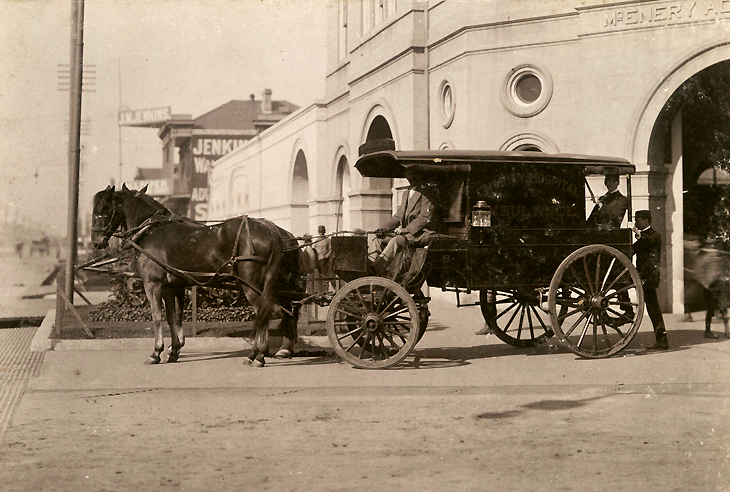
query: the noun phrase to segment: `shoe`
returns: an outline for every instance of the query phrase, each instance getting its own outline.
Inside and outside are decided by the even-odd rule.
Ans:
[[[489,326],[486,322],[484,326],[481,330],[475,332],[476,335],[486,335],[493,334],[494,330],[491,328]]]
[[[706,330],[704,333],[704,338],[711,339],[718,339],[719,337],[718,335],[709,330]]]
[[[378,256],[372,265],[376,275],[383,277],[388,273],[386,261],[382,256]]]
[[[668,350],[668,343],[660,343],[658,342],[646,348],[647,351],[664,351]]]
[[[614,328],[619,328],[624,325],[633,323],[633,314],[629,315],[630,314],[624,314],[625,317],[620,317],[606,316],[605,323],[610,326]]]

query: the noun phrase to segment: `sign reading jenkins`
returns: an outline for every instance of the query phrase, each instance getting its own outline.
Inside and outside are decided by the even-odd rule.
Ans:
[[[208,172],[213,167],[216,160],[244,144],[247,140],[236,136],[218,136],[214,137],[200,136],[192,136],[191,141],[191,146],[193,166],[191,177],[191,195],[188,215],[195,220],[204,221],[208,219]]]

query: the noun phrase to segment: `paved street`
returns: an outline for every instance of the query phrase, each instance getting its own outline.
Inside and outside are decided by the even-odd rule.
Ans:
[[[189,340],[179,364],[144,366],[153,340],[61,343],[43,356],[40,374],[29,379],[0,445],[0,470],[4,491],[57,490],[225,490],[254,488],[261,490],[606,490],[730,490],[730,340],[709,341],[702,338],[702,322],[680,323],[678,316],[668,316],[671,352],[642,355],[637,349],[653,341],[648,318],[625,356],[604,360],[583,360],[550,343],[533,350],[515,350],[491,336],[485,339],[472,333],[482,325],[478,307],[456,309],[453,304],[435,299],[428,331],[410,358],[393,371],[359,371],[333,357],[298,357],[289,361],[270,360],[263,370],[242,365],[243,340]]]

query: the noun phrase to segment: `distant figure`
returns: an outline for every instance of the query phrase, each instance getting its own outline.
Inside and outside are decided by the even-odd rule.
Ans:
[[[16,252],[19,258],[22,258],[24,246],[24,242],[22,241],[18,241],[15,246]]]
[[[604,183],[608,191],[599,198],[587,221],[589,226],[596,227],[600,229],[616,229],[620,227],[628,207],[628,200],[618,189],[620,180],[618,174],[607,174],[604,179]]]
[[[331,269],[331,258],[332,254],[331,245],[331,238],[326,237],[326,229],[324,225],[320,225],[318,228],[318,234],[316,242],[313,242],[313,247],[317,253],[317,262],[319,273],[325,277],[335,277],[334,273]]]
[[[698,253],[694,263],[694,277],[701,285],[703,289],[703,297],[707,310],[705,320],[705,328],[704,337],[710,339],[717,339],[718,335],[711,331],[711,325],[712,319],[715,314],[722,318],[726,336],[730,335],[730,329],[727,312],[730,305],[730,260],[725,252],[710,243],[705,243]]]
[[[685,234],[684,241],[684,286],[685,290],[684,315],[683,322],[693,322],[692,313],[699,299],[699,293],[704,289],[696,279],[695,272],[696,266],[695,262],[700,252],[700,241],[694,236]]]
[[[50,256],[50,240],[44,232],[40,240],[40,253],[45,256]]]

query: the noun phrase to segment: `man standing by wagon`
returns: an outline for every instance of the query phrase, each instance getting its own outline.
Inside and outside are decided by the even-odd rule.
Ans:
[[[320,225],[318,228],[318,235],[312,246],[317,253],[317,267],[321,275],[328,277],[335,276],[331,270],[330,259],[332,254],[331,245],[331,239],[326,236],[326,229],[324,225]]]
[[[651,226],[652,217],[650,210],[640,210],[635,213],[635,226],[634,230],[636,239],[633,246],[636,257],[637,270],[642,281],[646,308],[652,323],[655,334],[656,343],[646,349],[651,350],[668,350],[668,343],[666,331],[656,292],[660,282],[661,260],[661,237]]]

